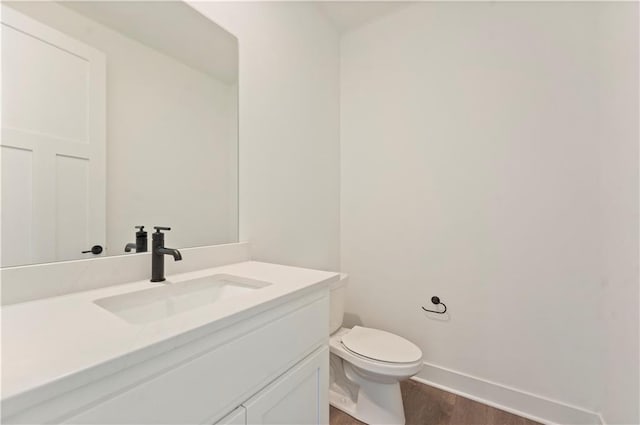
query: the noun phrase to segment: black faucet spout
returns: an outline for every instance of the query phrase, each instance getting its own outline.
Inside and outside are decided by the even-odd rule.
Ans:
[[[126,252],[130,252],[134,249],[136,249],[136,244],[134,243],[127,243],[124,250]]]
[[[161,247],[156,249],[156,253],[163,255],[169,255],[173,256],[174,260],[175,261],[179,261],[183,259],[179,250],[175,249]]]

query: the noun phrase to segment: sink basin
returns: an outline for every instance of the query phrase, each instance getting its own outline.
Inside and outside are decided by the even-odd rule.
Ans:
[[[130,323],[135,324],[147,323],[167,318],[188,311],[216,303],[254,291],[269,285],[269,283],[225,274],[218,274],[187,280],[168,281],[160,286],[134,292],[98,299],[93,302],[99,306]]]

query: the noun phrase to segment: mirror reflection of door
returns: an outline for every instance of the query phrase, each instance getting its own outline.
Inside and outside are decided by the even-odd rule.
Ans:
[[[2,249],[0,253],[1,266],[5,266],[95,257],[92,253],[82,253],[97,245],[105,245],[105,54],[11,9],[2,7],[2,118],[1,161]]]

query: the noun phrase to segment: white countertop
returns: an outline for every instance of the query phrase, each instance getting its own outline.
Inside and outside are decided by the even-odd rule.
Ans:
[[[134,352],[144,357],[156,355],[182,343],[178,337],[195,330],[207,333],[227,326],[265,309],[291,294],[320,285],[326,285],[339,279],[340,274],[294,267],[250,261],[170,276],[166,279],[184,280],[212,274],[227,274],[270,283],[269,286],[216,303],[207,305],[160,320],[142,324],[132,324],[93,303],[98,299],[166,284],[152,283],[147,280],[6,306],[0,309],[2,321],[2,365],[1,376],[3,409],[8,403],[23,404],[27,400],[19,400],[46,386],[49,394],[58,386],[62,390],[80,386],[95,379],[95,374],[85,372],[107,365],[112,373],[129,366],[132,360],[124,357]]]

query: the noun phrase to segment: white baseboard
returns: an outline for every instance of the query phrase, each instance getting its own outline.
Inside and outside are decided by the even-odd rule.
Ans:
[[[557,424],[604,425],[601,415],[578,407],[529,393],[425,362],[422,371],[412,379],[482,403],[535,421],[547,424]]]

